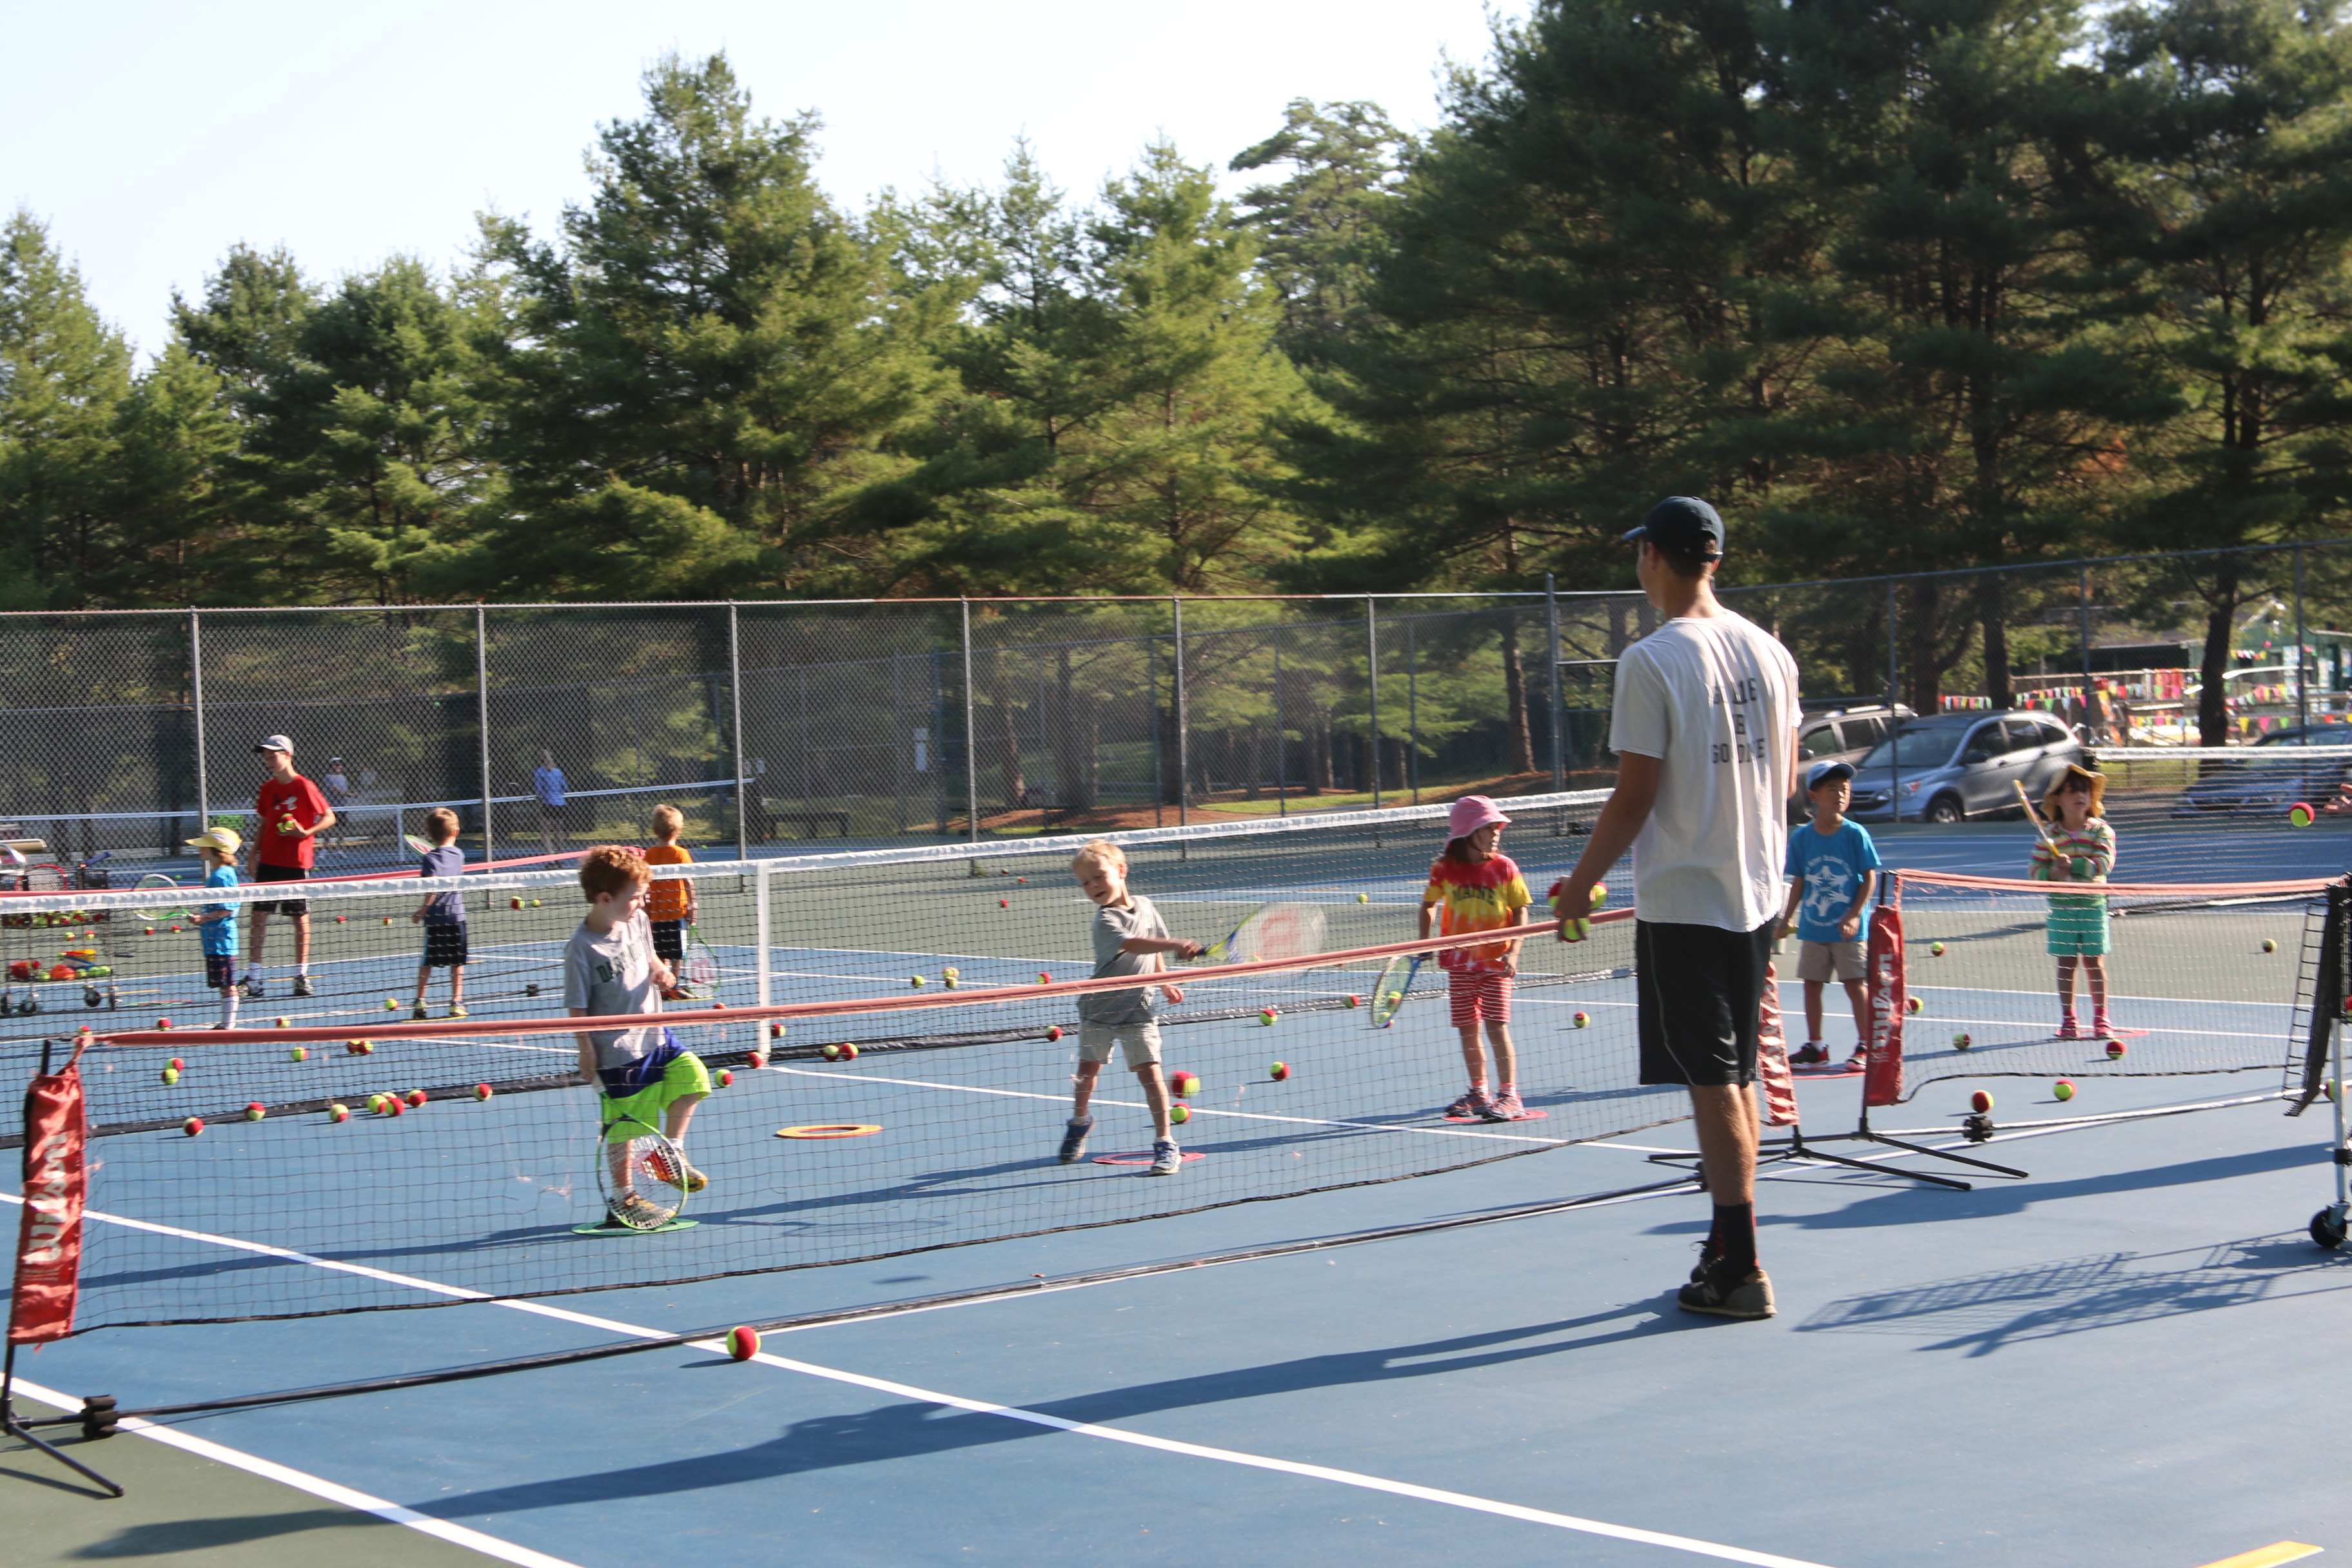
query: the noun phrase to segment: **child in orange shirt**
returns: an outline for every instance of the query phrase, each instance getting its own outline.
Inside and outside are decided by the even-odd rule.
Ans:
[[[693,882],[683,879],[655,879],[649,885],[646,904],[655,954],[668,965],[674,975],[680,973],[684,959],[684,933],[696,921],[698,911]],[[683,830],[683,816],[674,805],[661,805],[651,815],[656,841],[643,855],[649,867],[692,864],[692,853],[677,841]]]
[[[1451,1011],[1471,1080],[1469,1089],[1447,1109],[1447,1116],[1501,1121],[1520,1119],[1527,1114],[1516,1089],[1516,1055],[1508,1029],[1512,978],[1517,967],[1517,941],[1444,950],[1438,961],[1448,975]],[[1432,869],[1420,916],[1420,936],[1461,934],[1514,927],[1532,898],[1517,865],[1497,851],[1501,831],[1510,822],[1489,797],[1470,795],[1454,803],[1450,813],[1447,847]],[[1491,1094],[1480,1035],[1481,1022],[1493,1051],[1495,1071]]]

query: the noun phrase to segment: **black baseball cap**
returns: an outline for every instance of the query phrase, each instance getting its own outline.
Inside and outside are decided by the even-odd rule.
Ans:
[[[1722,555],[1726,528],[1717,510],[1701,499],[1674,495],[1654,505],[1640,526],[1622,536],[1627,541],[1646,541],[1662,548],[1703,559],[1714,559]]]

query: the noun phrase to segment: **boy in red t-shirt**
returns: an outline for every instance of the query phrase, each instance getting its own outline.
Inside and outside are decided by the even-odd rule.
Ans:
[[[1444,950],[1438,960],[1448,974],[1452,1020],[1459,1031],[1470,1089],[1446,1110],[1450,1117],[1512,1121],[1527,1115],[1516,1087],[1516,1051],[1508,1031],[1511,984],[1517,968],[1518,940]],[[1471,795],[1455,802],[1450,813],[1447,846],[1432,869],[1420,916],[1420,936],[1454,935],[1514,927],[1532,898],[1516,864],[1497,851],[1501,831],[1510,821],[1488,796]],[[1490,1093],[1480,1030],[1482,1021],[1494,1055],[1494,1088]]]
[[[259,882],[304,881],[313,862],[316,835],[334,826],[338,819],[316,784],[294,772],[291,742],[283,734],[272,734],[253,747],[269,769],[257,798],[255,879]],[[251,907],[249,964],[241,987],[247,999],[260,1000],[267,994],[262,959],[269,915],[275,912],[289,916],[294,927],[297,967],[291,994],[299,998],[315,994],[309,973],[311,931],[307,900],[257,901]]]

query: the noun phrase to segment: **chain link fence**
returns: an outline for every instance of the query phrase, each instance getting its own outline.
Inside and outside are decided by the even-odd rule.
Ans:
[[[42,840],[58,859],[166,855],[206,820],[239,820],[260,779],[255,742],[282,731],[343,817],[320,855],[329,869],[394,863],[431,806],[457,809],[469,855],[507,859],[644,836],[656,804],[682,810],[688,841],[751,855],[796,845],[969,840],[1416,804],[1476,790],[1507,796],[1606,784],[1614,768],[1605,740],[1617,657],[1657,623],[1640,594],[1558,591],[1506,595],[324,608],[0,615],[0,837]],[[2020,707],[2050,712],[2101,747],[2245,745],[2352,714],[2352,545],[2329,542],[1830,582],[1724,586],[1722,598],[1791,647],[1814,710],[1901,704],[1916,713]]]

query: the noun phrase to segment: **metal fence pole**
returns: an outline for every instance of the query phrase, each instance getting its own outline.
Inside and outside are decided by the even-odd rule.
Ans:
[[[1282,629],[1278,621],[1273,630],[1274,648],[1274,714],[1276,775],[1277,788],[1278,816],[1286,817],[1286,762],[1282,696]]]
[[[191,608],[189,616],[190,671],[196,796],[199,809],[198,833],[211,826],[209,802],[202,668],[202,645],[199,611]],[[174,847],[167,842],[164,847],[167,850]]]
[[[2078,568],[2078,610],[2080,626],[2082,685],[2077,706],[2084,731],[2093,731],[2092,676],[2092,631],[2090,600],[2086,565]]]
[[[477,658],[478,751],[483,816],[483,859],[486,867],[495,860],[493,824],[493,789],[489,756],[489,695],[487,678],[487,619],[484,606],[477,605]]]
[[[977,771],[971,626],[969,597],[960,599],[964,740],[963,751],[966,777],[968,842],[976,844],[980,837],[977,805]]]
[[[740,621],[737,603],[730,601],[728,605],[730,656],[730,680],[733,765],[736,785],[734,793],[737,816],[738,859],[749,860],[748,809],[745,796],[750,786],[744,744],[740,692]]]
[[[1179,826],[1189,824],[1189,723],[1183,649],[1181,595],[1171,595],[1173,620],[1173,684],[1179,782]]]
[[[2307,647],[2304,589],[2305,565],[2305,550],[2299,545],[2294,552],[2294,595],[2296,627],[2295,672],[2297,725],[2307,725],[2310,721],[2305,665]]]
[[[1885,614],[1887,633],[1886,696],[1887,718],[1891,728],[1895,722],[1899,679],[1896,585],[1891,578],[1886,586]],[[1901,802],[1899,749],[1890,750],[1889,821],[1899,825]]]
[[[1549,681],[1550,712],[1552,789],[1557,794],[1565,790],[1564,751],[1562,731],[1564,714],[1559,670],[1559,625],[1554,574],[1546,573],[1547,636]]]
[[[1407,768],[1407,780],[1412,805],[1420,805],[1417,681],[1417,617],[1408,616],[1408,690],[1409,710]]]
[[[1379,700],[1377,611],[1374,597],[1366,595],[1370,779],[1371,805],[1374,810],[1381,809],[1381,734]]]

